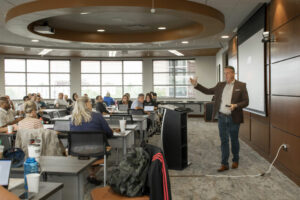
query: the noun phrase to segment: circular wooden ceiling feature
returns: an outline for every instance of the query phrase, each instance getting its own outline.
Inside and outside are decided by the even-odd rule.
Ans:
[[[170,41],[196,37],[205,37],[217,34],[224,29],[224,15],[217,10],[206,5],[184,0],[156,0],[155,5],[156,13],[151,15],[152,0],[38,0],[16,6],[9,11],[6,16],[6,25],[7,29],[16,34],[30,38],[58,42],[70,42],[68,41],[95,43],[112,43],[116,44],[133,43],[142,43]],[[48,25],[56,30],[54,34],[42,34],[34,31],[34,26],[41,24],[45,22],[52,22]],[[114,22],[100,13],[106,13],[107,16],[118,16]],[[167,30],[157,30],[158,25],[167,27]],[[97,27],[101,28],[105,27],[105,32],[97,32]],[[122,23],[126,24],[128,30],[121,30]],[[58,23],[63,20],[70,20],[65,23]],[[85,15],[80,15],[81,12],[89,13]],[[117,30],[120,26],[120,31]]]

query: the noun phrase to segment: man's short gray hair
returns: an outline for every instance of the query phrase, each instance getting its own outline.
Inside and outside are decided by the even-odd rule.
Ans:
[[[231,69],[235,74],[235,68],[232,66],[225,66],[224,69]]]

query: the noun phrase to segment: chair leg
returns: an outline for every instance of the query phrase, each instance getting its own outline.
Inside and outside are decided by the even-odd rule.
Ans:
[[[104,155],[104,188],[106,186],[107,172],[107,164],[106,161],[107,163],[106,156],[106,155]]]

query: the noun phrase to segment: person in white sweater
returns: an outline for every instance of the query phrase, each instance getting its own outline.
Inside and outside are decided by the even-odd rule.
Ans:
[[[56,108],[59,108],[60,106],[64,106],[68,107],[69,105],[67,101],[65,101],[63,97],[64,97],[64,94],[63,93],[59,93],[58,96],[58,100],[57,98],[54,102]]]

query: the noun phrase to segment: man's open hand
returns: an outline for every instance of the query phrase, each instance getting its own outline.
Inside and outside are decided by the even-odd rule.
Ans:
[[[197,84],[197,78],[190,78],[190,81],[191,83],[194,87],[197,86],[198,82]]]

